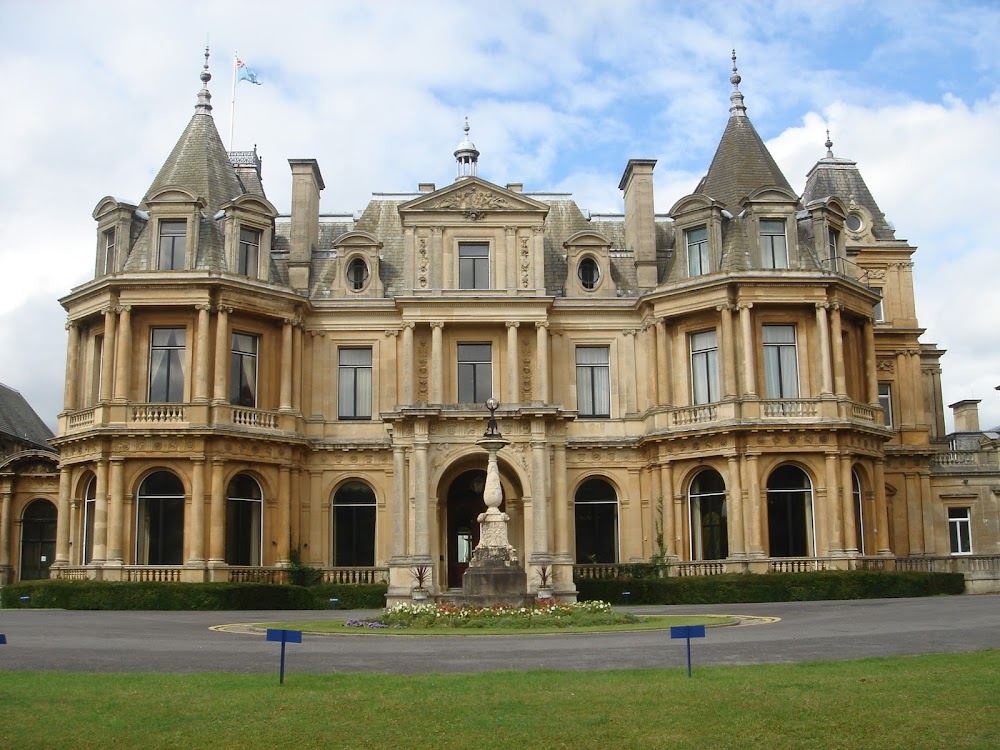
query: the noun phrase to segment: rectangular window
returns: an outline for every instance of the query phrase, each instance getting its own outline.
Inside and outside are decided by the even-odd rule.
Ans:
[[[102,393],[101,388],[103,379],[102,375],[104,364],[104,336],[102,334],[95,336],[94,349],[94,359],[92,373],[91,393],[93,394],[92,403],[96,403],[100,401],[102,397]]]
[[[113,228],[104,232],[104,274],[109,274],[114,273],[116,269],[115,264],[115,252],[116,230]]]
[[[832,272],[840,272],[840,262],[838,250],[839,240],[839,231],[830,227],[828,235],[829,270]]]
[[[489,245],[485,243],[459,243],[459,288],[464,289],[489,289]]]
[[[951,554],[972,554],[971,539],[971,513],[969,507],[949,507],[948,512],[948,519]]]
[[[260,230],[241,227],[238,254],[238,267],[237,272],[241,275],[251,278],[258,278],[259,254],[262,234]]]
[[[232,405],[252,408],[256,407],[257,389],[258,337],[251,334],[233,333],[232,338],[230,385],[230,401]]]
[[[160,221],[159,226],[159,255],[158,270],[180,270],[184,268],[186,239],[186,221]]]
[[[694,404],[705,404],[719,401],[719,380],[718,357],[716,331],[712,329],[690,335],[692,398]]]
[[[763,267],[774,269],[788,268],[788,261],[787,244],[785,230],[785,222],[781,220],[760,220],[760,243]]]
[[[879,403],[883,410],[884,414],[884,423],[886,427],[893,428],[892,400],[891,395],[891,387],[889,383],[878,383]]]
[[[882,296],[883,292],[882,288],[877,288],[872,291],[876,291],[879,294],[880,298],[873,306],[873,318],[876,323],[880,323],[885,322],[883,302]]]
[[[492,357],[491,344],[458,344],[457,348],[458,370],[458,403],[482,403],[492,397]]]
[[[689,276],[693,277],[708,274],[710,270],[709,249],[707,235],[707,227],[701,227],[685,232],[688,257]]]
[[[794,325],[764,325],[762,329],[765,381],[767,398],[799,398],[799,389],[797,367],[796,330]]]
[[[608,347],[576,347],[577,408],[580,416],[610,418],[610,367]]]
[[[341,348],[339,352],[338,381],[338,418],[343,420],[358,419],[370,419],[372,415],[372,350],[368,348]]]
[[[160,328],[151,330],[151,339],[149,369],[149,391],[148,401],[153,402],[177,403],[183,401],[184,393],[184,374],[183,367],[185,347],[185,328]]]

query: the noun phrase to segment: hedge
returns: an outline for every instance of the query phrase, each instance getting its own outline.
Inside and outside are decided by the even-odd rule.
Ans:
[[[624,592],[629,592],[628,604],[705,604],[835,600],[914,597],[964,593],[966,583],[961,573],[886,572],[866,571],[831,571],[807,573],[741,574],[695,577],[608,579],[584,579],[576,581],[580,601],[600,599],[614,603],[625,603]]]
[[[336,609],[375,609],[384,607],[386,585],[321,585],[307,588],[302,586],[248,583],[194,583],[81,581],[55,580],[24,581],[9,585],[0,590],[0,603],[5,607],[57,608],[79,610],[254,610],[331,609],[330,599],[338,599]]]

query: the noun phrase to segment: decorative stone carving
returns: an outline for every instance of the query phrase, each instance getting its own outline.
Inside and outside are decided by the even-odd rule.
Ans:
[[[456,191],[427,207],[431,208],[449,210],[461,210],[466,212],[464,216],[478,220],[481,216],[475,218],[469,215],[481,213],[487,210],[504,209],[508,207],[507,199],[501,195],[477,185],[468,188]]]

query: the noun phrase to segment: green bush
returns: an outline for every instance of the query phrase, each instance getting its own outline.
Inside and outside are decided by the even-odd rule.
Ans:
[[[628,602],[632,604],[698,604],[833,600],[914,597],[944,594],[962,594],[965,589],[964,576],[958,573],[887,572],[863,571],[829,571],[827,572],[753,575],[744,574],[697,577],[607,579],[584,579],[576,581],[580,601],[601,600],[617,603],[625,602],[624,592],[629,592]]]
[[[387,584],[319,584],[308,589],[309,593],[313,596],[316,609],[331,609],[330,600],[334,598],[338,600],[335,609],[342,610],[365,609],[380,609],[384,607],[387,590]]]

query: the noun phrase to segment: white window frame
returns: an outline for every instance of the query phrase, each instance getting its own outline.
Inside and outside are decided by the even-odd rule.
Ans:
[[[370,420],[372,416],[374,396],[373,382],[373,354],[372,347],[356,346],[343,346],[338,349],[338,419],[347,421]],[[344,362],[346,353],[367,353],[367,362]]]
[[[264,233],[260,228],[240,225],[237,252],[237,273],[252,279],[259,279],[261,249]],[[253,237],[245,237],[245,232]],[[251,247],[253,258],[251,263]]]
[[[463,241],[458,243],[458,288],[470,290],[485,290],[491,288],[490,273],[491,250],[489,241]],[[471,286],[463,282],[464,271],[471,274]],[[485,255],[479,253],[485,249]],[[474,249],[477,254],[471,254]]]
[[[763,267],[769,269],[789,269],[789,260],[787,230],[787,223],[784,219],[770,218],[762,218],[759,222],[759,241]],[[777,227],[780,223],[781,233],[777,232]],[[775,240],[780,237],[780,244]]]
[[[892,403],[892,388],[890,383],[878,382],[878,393],[879,403],[882,407],[884,412],[884,423],[885,427],[892,429],[894,426]]]
[[[104,231],[103,235],[104,241],[104,275],[115,273],[116,268],[115,258],[116,250],[116,228],[112,227]]]
[[[711,260],[709,246],[707,224],[684,231],[688,258],[688,269],[689,277],[697,277],[711,273]],[[695,234],[699,232],[702,236],[696,238]]]
[[[187,332],[184,326],[159,326],[150,329],[150,338],[149,361],[147,383],[147,400],[152,403],[183,403],[186,383],[186,346]],[[159,352],[167,352],[167,358],[166,365],[168,370],[167,389],[163,399],[153,399],[154,354]],[[161,331],[179,331],[181,335],[181,343],[169,345],[154,345],[154,339],[156,333]],[[178,351],[176,363],[180,370],[180,394],[171,393],[170,384],[172,380],[169,373],[173,366],[174,361],[171,354]]]
[[[165,219],[158,221],[157,265],[157,269],[162,271],[175,270],[184,270],[186,266],[187,236],[187,228],[188,222],[184,219]],[[163,263],[164,253],[164,241],[169,237],[170,264],[165,267]],[[183,225],[184,231],[179,233],[173,232],[167,233],[163,230],[167,227],[177,227]],[[177,263],[178,241],[180,245],[180,255],[179,266]]]
[[[594,346],[577,346],[575,356],[577,392],[577,409],[580,417],[595,418],[611,418],[610,347],[609,346]],[[587,357],[588,352],[594,357]],[[600,359],[600,352],[605,356]]]
[[[800,397],[799,378],[797,356],[797,332],[795,324],[764,324],[762,328],[762,341],[766,399],[792,399]],[[780,338],[789,328],[791,332],[791,341],[783,340],[769,340],[769,334],[772,339]],[[772,386],[777,386],[777,392],[772,392]]]
[[[690,333],[689,340],[691,387],[692,404],[700,405],[718,402],[720,398],[720,378],[718,352],[718,338],[716,329],[711,329]],[[709,333],[711,337],[711,341],[709,346]]]
[[[254,334],[237,331],[232,331],[231,336],[230,402],[231,405],[247,408],[256,408],[258,404],[259,336]],[[249,371],[252,388],[252,394],[251,403],[247,404],[238,403],[238,399],[234,398],[234,391],[235,381],[242,373]],[[248,342],[252,342],[252,346],[245,349],[237,349],[237,336]],[[251,364],[250,368],[242,367],[245,362]]]
[[[951,555],[969,555],[973,554],[971,535],[972,523],[971,508],[967,506],[948,507],[949,544]]]
[[[493,396],[493,346],[491,342],[472,342],[459,342],[456,346],[456,399],[458,403],[474,403],[481,404]],[[471,347],[486,347],[489,352],[489,359],[475,359],[470,357]],[[466,368],[471,368],[472,382],[472,393],[463,393],[463,373]],[[488,374],[489,382],[484,387],[481,383],[481,378],[483,374]]]

